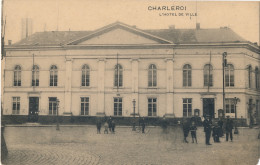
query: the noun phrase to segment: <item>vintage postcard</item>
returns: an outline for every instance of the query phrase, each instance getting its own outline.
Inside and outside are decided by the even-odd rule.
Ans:
[[[203,164],[218,165],[257,164],[260,157],[260,50],[259,15],[260,1],[184,1],[160,0],[2,0],[1,41],[1,163],[8,165],[69,165],[88,164],[111,165],[121,164],[138,165],[146,164],[161,165],[199,165]]]

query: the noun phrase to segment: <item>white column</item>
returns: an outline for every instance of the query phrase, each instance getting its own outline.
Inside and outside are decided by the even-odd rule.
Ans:
[[[139,97],[138,93],[139,87],[138,89],[139,75],[138,77],[139,73],[138,70],[139,72],[138,64],[139,60],[137,59],[131,59],[132,67],[132,78],[131,76],[132,80],[132,102],[134,98],[136,102],[135,111],[136,114],[139,113],[139,99],[138,95]],[[131,114],[134,112],[129,113]]]
[[[98,83],[97,81],[98,85],[98,107],[97,114],[104,114],[105,112],[105,88],[104,84],[105,85],[104,81],[105,71],[105,59],[98,59]]]
[[[174,111],[173,107],[174,103],[173,104],[174,99],[173,94],[173,59],[171,58],[165,60],[166,62],[166,105],[167,103],[166,114],[168,116],[174,116]]]
[[[71,84],[72,68],[72,59],[66,59],[65,64],[66,68],[65,77],[66,78],[65,83],[65,103],[64,112],[67,113],[71,113]]]

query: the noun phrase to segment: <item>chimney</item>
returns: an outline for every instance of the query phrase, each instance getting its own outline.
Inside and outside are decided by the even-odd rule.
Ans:
[[[169,29],[175,29],[175,25],[171,25],[170,24]]]
[[[8,45],[12,45],[12,40],[8,40]]]
[[[200,23],[196,23],[196,29],[199,30],[200,28]]]

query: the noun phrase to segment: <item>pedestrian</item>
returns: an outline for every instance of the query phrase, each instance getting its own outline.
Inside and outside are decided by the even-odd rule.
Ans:
[[[108,120],[108,123],[109,131],[112,132],[112,117],[110,116]]]
[[[97,134],[101,134],[101,131],[100,133],[101,129],[101,126],[102,124],[100,119],[97,119],[96,125],[97,127]]]
[[[115,121],[113,120],[112,119],[111,124],[112,133],[115,133]]]
[[[220,126],[219,128],[218,123],[214,123],[212,131],[213,133],[212,134],[214,142],[220,142],[219,138],[220,134]]]
[[[183,122],[183,126],[184,140],[182,140],[186,143],[188,143],[187,139],[189,132],[190,128],[190,124],[189,124],[188,120],[184,120]]]
[[[224,136],[223,129],[223,122],[222,118],[219,118],[218,123],[219,128],[220,132],[218,133],[220,133],[220,137],[223,137]]]
[[[143,133],[145,133],[145,121],[144,116],[142,120],[141,119],[142,132]]]
[[[192,143],[194,143],[194,139],[197,145],[197,141],[196,132],[197,128],[194,121],[193,120],[191,127],[190,128],[192,139]]]
[[[169,123],[168,122],[165,117],[166,116],[164,116],[161,122],[161,126],[163,130],[163,133],[167,133],[167,128]]]
[[[208,115],[206,115],[206,117],[204,121],[203,122],[204,129],[205,135],[206,145],[211,145],[210,142],[211,129],[212,123],[210,119],[210,116]]]
[[[107,120],[104,124],[104,134],[108,134],[108,123]]]
[[[233,119],[232,121],[228,115],[227,117],[225,129],[226,131],[226,141],[230,140],[229,139],[229,135],[230,137],[231,143],[233,140],[232,132],[233,126]]]

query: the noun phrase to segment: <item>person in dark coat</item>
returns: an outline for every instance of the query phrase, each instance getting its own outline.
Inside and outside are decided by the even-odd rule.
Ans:
[[[164,116],[161,122],[161,126],[163,130],[163,133],[167,133],[167,128],[169,123],[168,122]]]
[[[110,132],[112,132],[112,117],[110,116],[108,120],[108,127]]]
[[[208,114],[203,122],[204,129],[206,142],[206,145],[212,145],[210,143],[210,139],[211,131],[212,123],[210,119],[210,117]]]
[[[111,124],[112,133],[115,133],[115,121],[113,120],[112,119]]]
[[[101,131],[100,133],[101,129],[101,126],[102,124],[100,119],[97,119],[96,125],[97,127],[97,134],[101,134]]]
[[[220,136],[220,128],[218,124],[219,123],[214,123],[213,130],[212,128],[213,132],[212,134],[214,142],[220,142],[219,138]]]
[[[189,133],[190,127],[190,125],[189,120],[188,122],[187,120],[183,122],[183,126],[184,140],[182,140],[186,143],[188,143],[187,138]]]
[[[219,131],[220,135],[218,136],[223,137],[224,136],[223,129],[223,122],[222,118],[219,118],[218,124],[220,132]]]
[[[227,117],[225,129],[226,131],[226,141],[228,141],[230,135],[230,140],[233,141],[232,131],[233,127],[233,119],[232,121],[228,115]]]
[[[144,117],[143,117],[140,123],[142,128],[142,133],[145,133],[145,121]]]
[[[197,145],[197,141],[196,132],[197,128],[194,121],[193,121],[191,126],[190,129],[192,139],[192,143],[194,143],[194,139]]]

